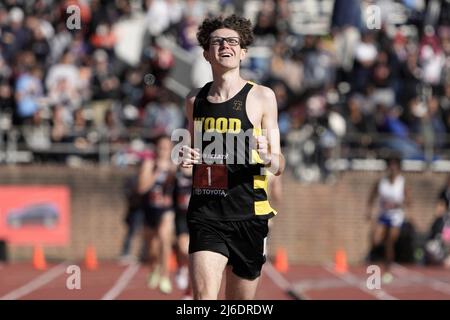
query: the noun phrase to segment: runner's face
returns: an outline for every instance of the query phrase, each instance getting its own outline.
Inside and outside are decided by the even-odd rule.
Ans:
[[[209,50],[204,52],[204,55],[207,61],[208,61],[213,65],[218,65],[228,69],[231,69],[239,67],[240,61],[245,58],[246,53],[246,49],[242,49],[241,45],[241,41],[239,35],[236,31],[229,29],[218,29],[211,33],[209,40]]]
[[[390,162],[388,165],[388,175],[392,177],[394,177],[400,173],[400,168],[397,162]]]

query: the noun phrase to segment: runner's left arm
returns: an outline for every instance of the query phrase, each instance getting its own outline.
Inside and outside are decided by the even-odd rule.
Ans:
[[[285,159],[281,152],[280,137],[278,122],[278,111],[276,99],[274,92],[269,88],[261,86],[261,102],[263,106],[262,128],[265,133],[263,136],[258,138],[258,151],[261,157],[266,164],[266,168],[275,175],[278,176],[285,170]],[[260,148],[261,144],[263,148]]]

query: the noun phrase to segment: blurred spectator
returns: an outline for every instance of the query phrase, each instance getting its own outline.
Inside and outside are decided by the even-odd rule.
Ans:
[[[441,108],[444,113],[444,120],[450,113],[450,80],[448,83],[444,85],[442,97],[441,95],[439,102]],[[449,123],[445,121],[446,129],[447,132],[450,132],[450,123]]]
[[[45,65],[50,52],[50,46],[44,32],[44,27],[38,19],[36,18],[29,17],[27,21],[28,21],[28,28],[32,31],[31,48],[30,48],[36,57],[37,60],[40,65]]]
[[[42,151],[50,149],[51,144],[50,131],[51,130],[49,124],[42,117],[42,109],[38,109],[32,116],[32,121],[23,128],[23,133],[24,139],[28,147],[32,150],[38,151]]]
[[[10,85],[5,81],[1,81],[0,84],[0,112],[1,114],[6,113],[12,120],[12,116],[15,108],[15,103],[13,95],[13,91]]]
[[[170,24],[173,26],[178,24],[181,20],[183,15],[184,7],[185,2],[180,0],[166,0],[166,1],[168,8],[170,20]]]
[[[360,1],[356,0],[335,0],[331,19],[331,28],[343,28],[351,26],[360,29],[362,26]]]
[[[83,152],[91,148],[98,140],[97,136],[88,123],[85,117],[84,110],[80,108],[74,111],[73,118],[73,124],[70,129],[68,133],[68,139],[75,147],[77,149]]]
[[[139,107],[141,100],[143,96],[143,80],[144,76],[139,68],[133,68],[126,71],[125,75],[125,79],[121,85],[121,94],[122,92],[121,98],[124,104],[130,104],[136,107]]]
[[[399,72],[399,81],[400,85],[399,90],[397,93],[399,103],[405,105],[411,98],[415,97],[418,93],[421,80],[421,71],[418,65],[416,53],[411,52],[407,54],[406,60],[401,64]]]
[[[103,121],[106,110],[111,108],[113,100],[120,98],[120,82],[118,78],[114,73],[110,65],[107,53],[103,50],[99,49],[94,52],[94,60],[92,80],[91,84],[92,96],[92,101],[91,105],[94,115],[94,120],[97,125],[100,125]]]
[[[411,120],[409,126],[414,134],[416,134],[418,143],[425,148],[434,148],[438,149],[443,146],[446,130],[445,126],[442,120],[442,116],[440,112],[439,102],[436,96],[432,96],[427,101],[423,102],[418,99],[411,100],[410,107]]]
[[[333,56],[323,48],[321,39],[315,36],[307,35],[304,40],[304,45],[300,52],[301,59],[303,63],[304,74],[303,85],[305,89],[318,89],[322,88],[324,89],[332,85],[335,79],[335,69]]]
[[[363,93],[368,86],[371,76],[371,71],[376,61],[378,50],[375,43],[375,39],[372,33],[368,33],[363,34],[360,42],[356,44],[354,54],[355,59],[352,74],[352,90]]]
[[[193,64],[192,69],[191,76],[191,80],[193,87],[203,87],[207,83],[213,80],[211,68],[209,63],[203,57],[203,48],[198,47],[193,50],[193,52],[196,57]]]
[[[110,109],[105,112],[104,119],[104,125],[99,128],[99,132],[101,141],[105,142],[113,143],[117,143],[126,141],[126,133],[116,114]]]
[[[23,10],[18,7],[13,7],[9,12],[7,22],[2,28],[2,36],[0,42],[2,50],[3,55],[7,61],[12,62],[15,56],[17,56],[20,52],[22,50],[26,49],[26,46],[30,43],[32,35],[30,30],[24,26],[24,20],[25,16]]]
[[[0,52],[0,80],[2,81],[6,81],[11,77],[12,71]]]
[[[72,116],[64,107],[60,105],[55,105],[53,109],[51,121],[52,127],[51,134],[51,138],[52,142],[57,143],[68,142],[69,126],[72,120]]]
[[[205,2],[197,0],[187,0],[183,1],[183,15],[186,17],[190,17],[190,19],[194,21],[197,25],[203,20],[207,13],[207,11],[205,7]]]
[[[30,71],[22,74],[18,77],[15,90],[16,94],[17,110],[18,124],[22,124],[29,123],[33,116],[37,111],[39,107],[39,100],[44,97],[44,91],[43,87],[42,78],[43,74],[41,69],[37,66],[33,66]]]
[[[71,53],[67,51],[63,55],[59,63],[51,66],[48,72],[45,82],[51,104],[60,104],[71,110],[71,111],[80,106],[82,102],[82,98],[80,94],[81,83],[80,76],[80,70],[74,63],[75,58]]]
[[[445,61],[445,57],[441,47],[439,39],[435,33],[434,28],[428,25],[425,29],[425,34],[420,43],[419,48],[419,62],[422,66],[423,70],[423,80],[427,83],[431,85],[436,85],[440,83],[441,77],[441,72]]]
[[[94,53],[94,62],[92,80],[92,101],[101,100],[107,100],[111,99],[118,98],[118,90],[120,83],[118,78],[113,72],[109,63],[108,55],[105,51],[101,50],[96,50]]]
[[[206,10],[204,2],[196,0],[185,0],[182,4],[182,16],[179,27],[179,37],[178,37],[181,47],[189,51],[194,49],[198,46],[196,34],[199,23],[203,20],[206,15]]]
[[[287,0],[275,0],[275,10],[277,28],[280,34],[285,34],[289,33],[291,30],[290,23],[290,14],[289,1]]]
[[[165,79],[174,65],[175,64],[174,57],[171,51],[167,48],[156,46],[154,49],[154,55],[151,62],[151,66],[153,73],[155,77],[155,85],[162,85]]]
[[[389,108],[384,105],[380,104],[376,107],[380,117],[376,120],[380,121],[378,124],[378,131],[382,133],[388,133],[389,135],[382,141],[381,146],[393,152],[396,152],[400,154],[402,158],[407,159],[424,160],[425,158],[424,154],[417,144],[412,138],[410,134],[410,130],[404,122],[400,119],[401,109],[397,106]]]
[[[55,63],[60,60],[66,49],[70,46],[73,39],[71,34],[66,27],[65,23],[61,22],[57,24],[55,33],[54,37],[52,37],[50,41],[51,57],[51,64]]]
[[[179,42],[181,47],[186,50],[190,51],[194,49],[198,44],[196,39],[196,35],[198,27],[198,21],[191,16],[187,15],[182,18],[180,25],[179,36]]]
[[[72,42],[71,43],[68,47],[68,51],[75,57],[77,57],[77,61],[82,62],[86,60],[90,51],[89,45],[88,45],[87,41],[85,41],[83,33],[79,32],[76,32],[73,36]]]
[[[289,47],[283,41],[278,41],[273,48],[273,55],[270,62],[270,73],[272,78],[278,78],[282,80],[289,86],[290,90],[295,92],[299,92],[302,88],[303,76],[303,70],[302,66],[299,61],[294,60],[292,56],[289,51]]]
[[[92,34],[90,41],[93,47],[93,48],[105,50],[110,55],[112,55],[112,51],[116,42],[116,37],[114,32],[110,24],[103,22],[105,23],[99,23],[96,28],[94,36]]]
[[[276,41],[276,38],[278,34],[278,29],[276,23],[275,16],[273,11],[269,9],[265,10],[261,10],[258,14],[256,22],[253,31],[255,39],[255,46],[263,46],[270,47],[274,45]],[[266,1],[267,4],[271,1]]]
[[[147,29],[150,35],[154,37],[164,32],[169,26],[171,22],[169,7],[165,0],[146,0],[145,2],[147,10],[145,19],[146,21]]]
[[[165,135],[169,135],[176,129],[184,127],[184,115],[166,90],[160,90],[159,96],[157,97],[157,101],[150,103],[146,107],[143,122],[144,126],[149,129],[148,134],[150,138],[164,134]]]
[[[272,1],[264,1],[261,9],[257,16],[257,19],[253,29],[254,37],[254,42],[247,58],[249,61],[251,70],[256,73],[255,76],[256,79],[263,79],[265,74],[267,74],[270,70],[270,61],[272,54],[271,48],[274,46],[277,40],[278,30],[276,24],[276,19],[275,14],[273,11],[274,7]]]
[[[345,1],[343,0],[335,0],[331,20],[331,32],[334,37],[336,44],[336,49],[338,64],[342,69],[346,73],[350,72],[353,66],[353,59],[355,51],[355,47],[360,37],[359,31],[362,26],[360,5],[358,0]]]
[[[288,108],[294,94],[289,89],[285,82],[277,79],[268,79],[265,84],[273,89],[277,101],[278,111],[278,120],[280,133],[280,137],[282,145],[284,145],[286,137],[290,129],[290,117],[288,113]]]
[[[348,146],[351,148],[362,148],[362,153],[366,152],[374,147],[373,137],[376,132],[375,122],[373,117],[372,117],[371,113],[365,114],[363,111],[363,107],[362,105],[364,97],[360,95],[353,95],[348,99],[347,110],[348,114],[346,118],[347,120],[347,134],[349,138]],[[363,155],[358,154],[359,157]]]

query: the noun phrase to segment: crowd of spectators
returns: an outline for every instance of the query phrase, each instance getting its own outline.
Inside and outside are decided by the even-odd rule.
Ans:
[[[159,44],[158,39],[163,37],[177,43],[186,53],[200,50],[195,37],[198,25],[207,15],[234,12],[249,16],[254,24],[255,42],[242,66],[244,77],[269,86],[275,91],[278,102],[281,137],[291,166],[308,163],[317,168],[317,172],[304,170],[297,174],[328,176],[326,161],[338,151],[339,158],[378,157],[380,150],[391,149],[399,152],[404,158],[430,160],[446,157],[445,151],[449,144],[448,133],[450,129],[450,1],[400,0],[354,0],[302,1],[272,0],[250,1],[217,0],[214,12],[211,2],[196,0],[125,0],[107,1],[4,0],[0,6],[0,127],[3,142],[7,141],[12,128],[20,128],[17,142],[47,160],[65,161],[69,153],[87,154],[102,142],[124,143],[130,147],[142,145],[134,140],[143,137],[145,142],[162,133],[170,133],[175,128],[184,126],[182,98],[163,85],[176,60],[171,50]],[[313,6],[315,15],[329,15],[329,28],[323,32],[305,34],[300,32],[291,5]],[[65,9],[75,4],[80,12],[80,28],[72,28],[67,24],[73,14]],[[204,73],[200,72],[200,79],[192,79],[196,85],[208,80]],[[55,150],[55,146],[61,146],[57,155],[45,156],[47,150]],[[257,11],[252,15],[248,9],[257,3]]]
[[[198,1],[99,1],[7,0],[0,3],[0,114],[1,146],[6,148],[11,138],[19,148],[33,151],[35,161],[66,161],[72,155],[98,160],[99,145],[105,142],[119,145],[119,151],[128,146],[142,146],[131,142],[135,139],[145,143],[161,133],[169,133],[175,128],[184,127],[184,120],[181,99],[163,85],[165,77],[174,65],[173,55],[168,49],[158,46],[155,38],[171,28],[178,31],[183,29],[180,24],[187,19],[199,19],[205,15],[194,8],[204,8]],[[118,163],[124,163],[122,158],[118,157]],[[167,14],[175,15],[167,20]],[[168,10],[170,5],[177,8]]]

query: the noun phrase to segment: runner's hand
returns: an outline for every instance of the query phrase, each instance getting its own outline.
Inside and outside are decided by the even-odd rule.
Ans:
[[[196,164],[200,163],[200,154],[198,149],[194,149],[187,146],[183,146],[180,151],[180,155],[182,159],[181,166],[184,168],[190,168],[194,165],[192,164]]]
[[[265,164],[269,164],[271,161],[271,155],[269,149],[269,145],[268,140],[266,136],[261,135],[256,137],[257,149],[259,156],[264,163]]]

